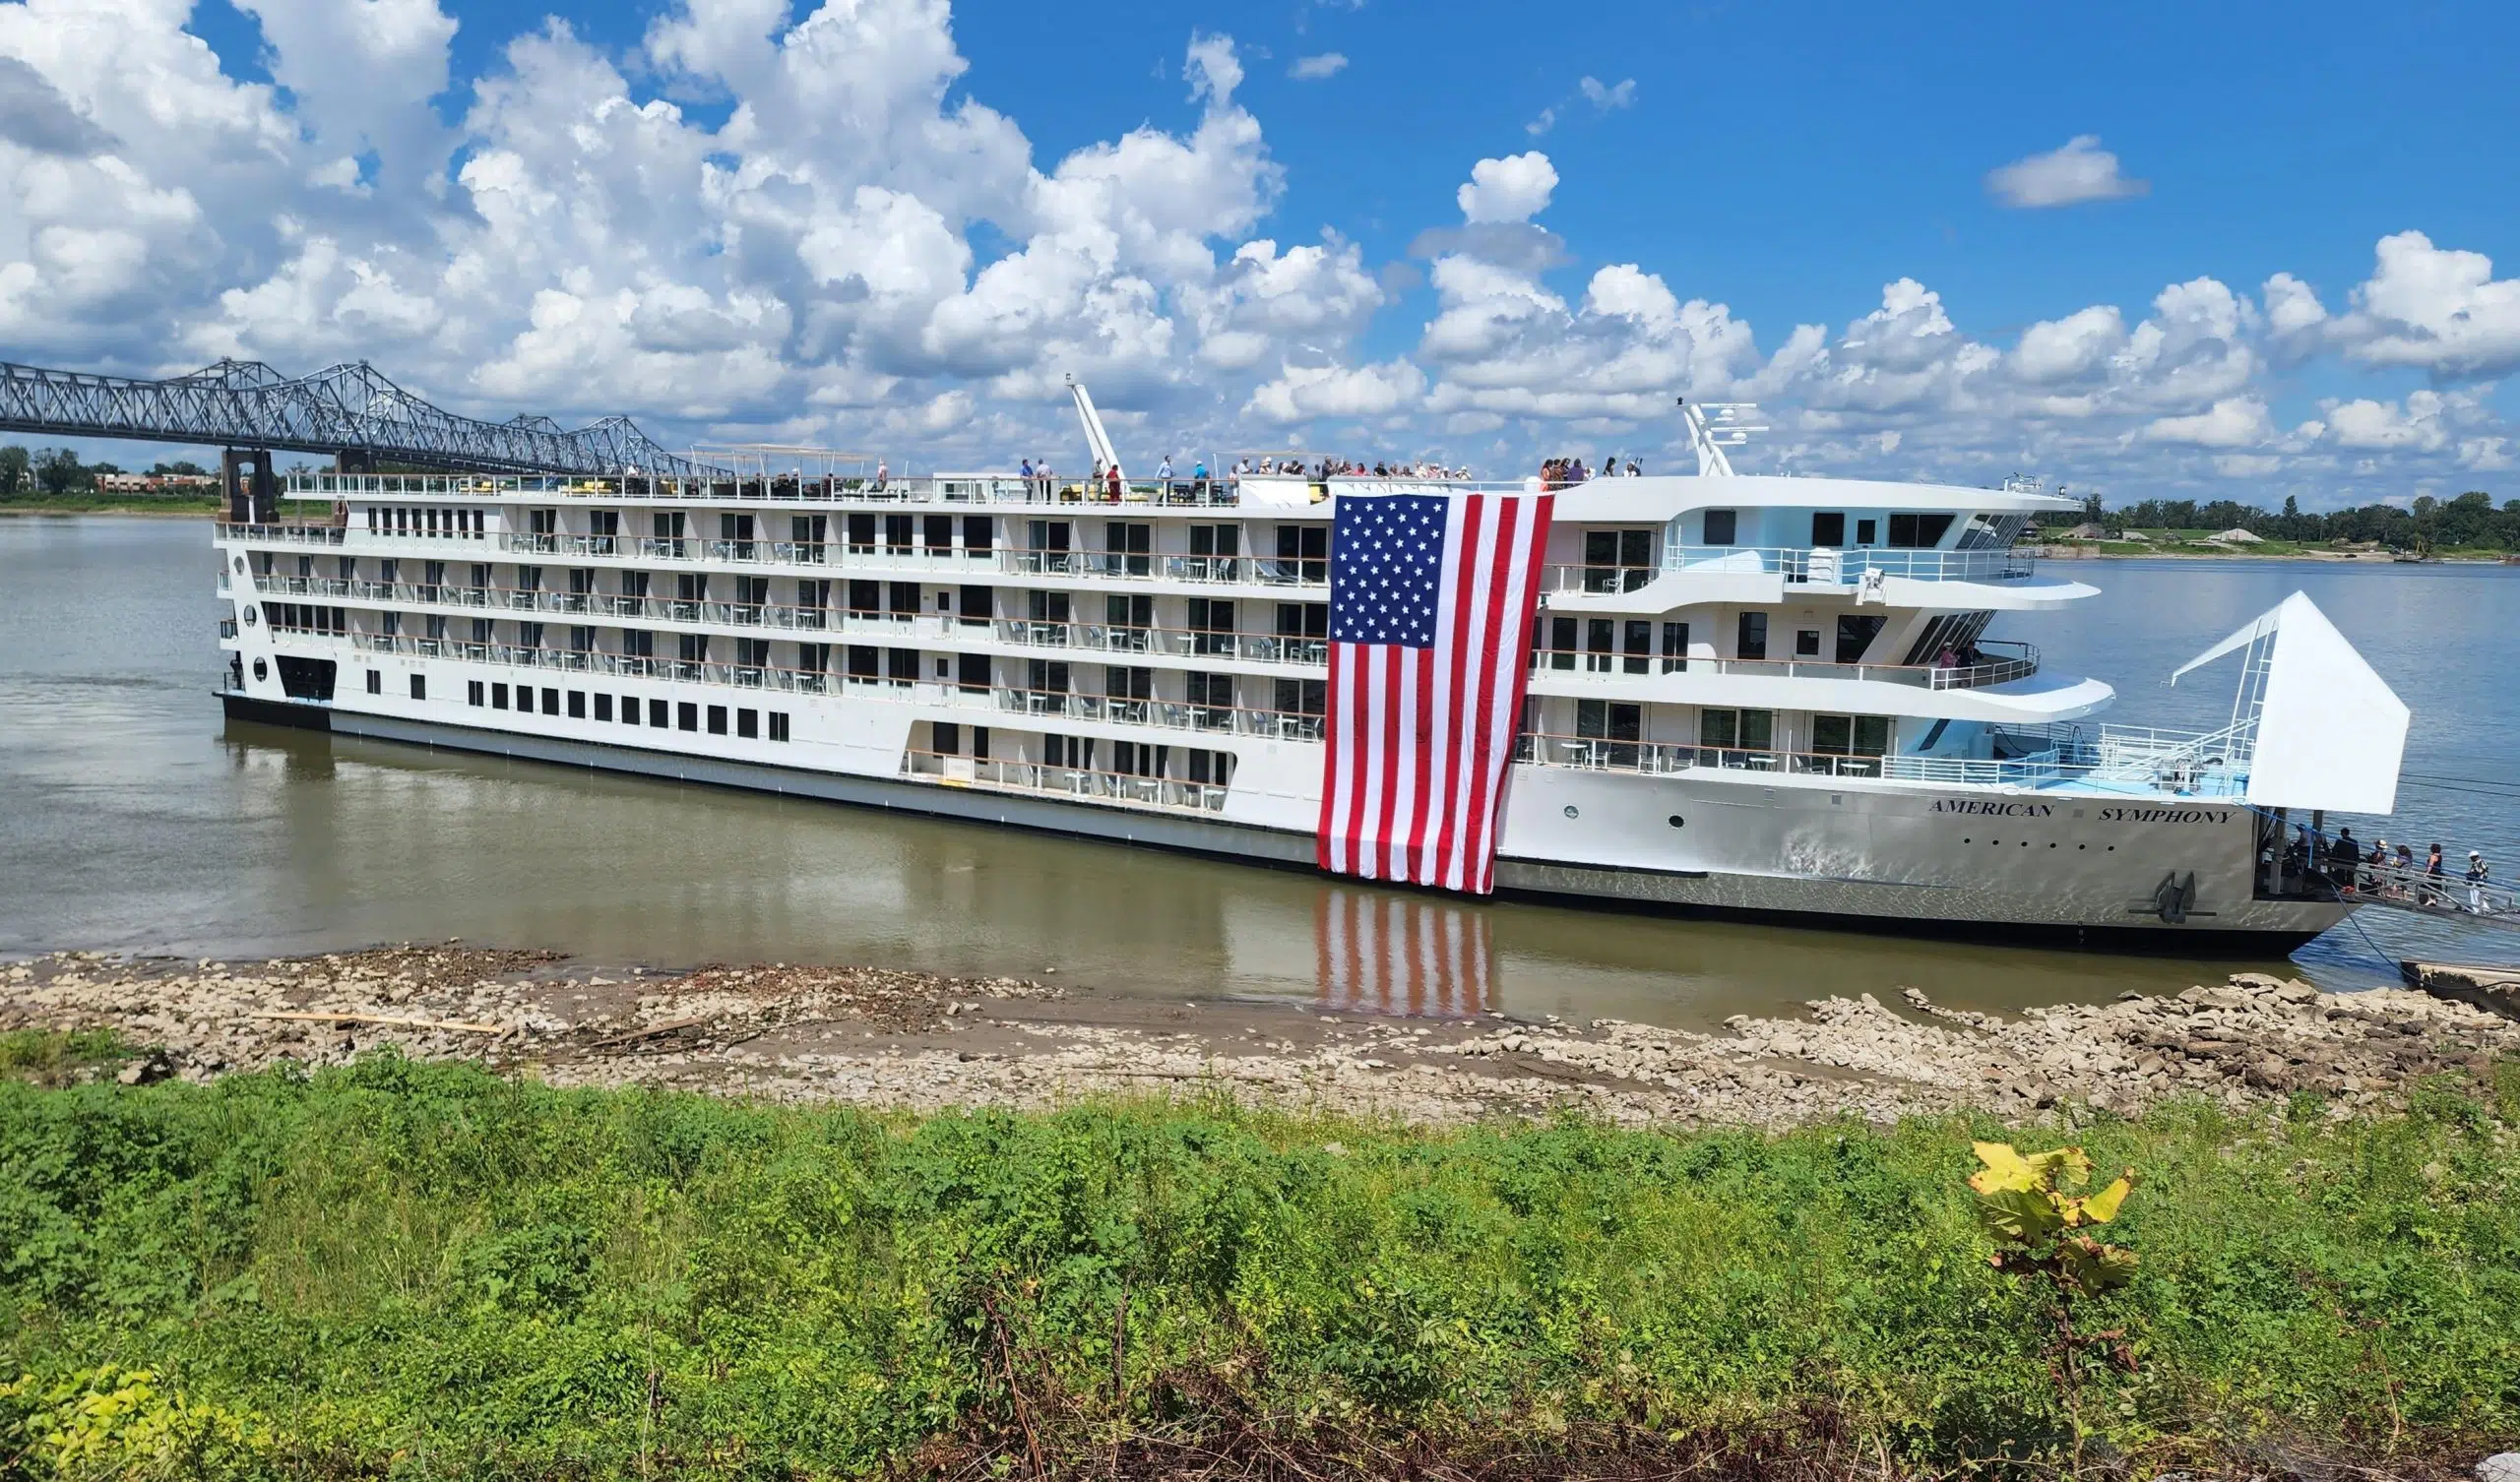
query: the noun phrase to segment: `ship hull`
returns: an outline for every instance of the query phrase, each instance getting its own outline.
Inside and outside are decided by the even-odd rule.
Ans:
[[[2237,804],[2164,805],[2160,800],[1965,795],[1864,781],[1760,780],[1716,772],[1663,775],[1516,768],[1495,877],[1499,896],[1562,905],[1941,937],[2020,941],[2115,951],[2264,956],[2288,951],[2341,921],[2348,908],[2329,902],[2255,899],[2250,885],[2253,824]],[[461,724],[225,691],[221,699],[230,719],[844,803],[1307,871],[1316,869],[1310,829],[1182,810],[1125,807],[1046,795]]]

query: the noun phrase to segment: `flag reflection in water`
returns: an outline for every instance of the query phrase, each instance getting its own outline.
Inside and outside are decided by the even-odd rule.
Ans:
[[[1324,1008],[1363,1013],[1432,1017],[1469,1017],[1489,1008],[1492,982],[1491,924],[1484,913],[1441,900],[1386,892],[1330,889],[1315,901],[1319,997]]]

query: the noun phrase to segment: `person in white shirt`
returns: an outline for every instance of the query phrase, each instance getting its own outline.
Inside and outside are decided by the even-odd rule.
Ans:
[[[1157,473],[1158,478],[1168,482],[1173,477],[1173,470],[1167,454],[1160,462]]]

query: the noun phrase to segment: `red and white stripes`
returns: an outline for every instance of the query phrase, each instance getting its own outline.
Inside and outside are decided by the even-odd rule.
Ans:
[[[1504,784],[1527,684],[1532,626],[1553,499],[1548,495],[1471,493],[1451,498],[1432,646],[1334,642],[1330,648],[1324,784],[1317,839],[1318,864],[1331,872],[1483,895],[1492,892],[1494,851]]]

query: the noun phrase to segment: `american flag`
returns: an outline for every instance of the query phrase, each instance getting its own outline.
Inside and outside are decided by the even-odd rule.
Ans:
[[[1317,836],[1317,862],[1330,872],[1484,895],[1491,892],[1498,817],[1526,684],[1532,623],[1553,500],[1548,494],[1340,495],[1332,550],[1329,683],[1324,781]]]
[[[1490,1003],[1492,947],[1489,922],[1483,911],[1422,896],[1333,887],[1316,902],[1316,946],[1320,1003],[1325,1009],[1382,1015],[1464,1018],[1483,1013]]]

